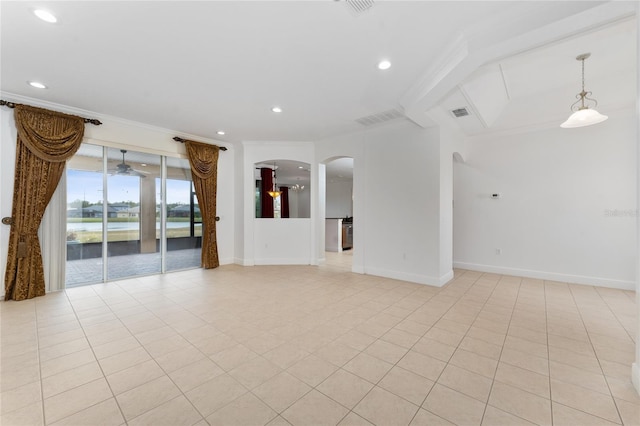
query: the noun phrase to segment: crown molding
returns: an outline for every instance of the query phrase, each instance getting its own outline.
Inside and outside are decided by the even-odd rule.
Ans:
[[[158,133],[165,134],[169,137],[179,136],[186,139],[194,140],[212,144],[224,146],[233,150],[234,145],[228,142],[193,134],[186,133],[144,123],[104,114],[93,111],[73,107],[36,98],[33,98],[15,94],[8,92],[0,91],[0,97],[11,102],[27,104],[41,108],[45,108],[69,114],[96,118],[102,121],[103,125],[116,124],[123,126],[127,126]]]

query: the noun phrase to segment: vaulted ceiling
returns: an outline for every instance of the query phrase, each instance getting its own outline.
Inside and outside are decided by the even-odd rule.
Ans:
[[[539,1],[376,1],[368,11],[356,14],[346,1],[321,0],[317,1],[217,1],[63,2],[1,1],[1,87],[5,96],[26,96],[228,142],[247,140],[309,141],[364,128],[357,120],[390,111],[426,127],[450,114],[449,109],[465,106],[472,112],[470,119],[454,122],[469,135],[557,120],[566,112],[579,88],[580,68],[574,56],[588,50],[594,55],[586,63],[587,85],[604,107],[619,108],[635,102],[635,41],[634,2]],[[58,17],[57,24],[40,21],[32,12],[41,5]],[[376,67],[382,58],[392,61],[391,68],[383,72]],[[48,86],[41,91],[26,84],[34,79]],[[282,107],[282,113],[270,112],[275,105]]]

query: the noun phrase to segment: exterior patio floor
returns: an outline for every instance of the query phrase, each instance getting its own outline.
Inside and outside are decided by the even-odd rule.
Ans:
[[[161,273],[161,253],[147,253],[145,254],[136,254],[108,257],[108,281],[131,277]],[[90,258],[86,259],[66,261],[66,287],[68,288],[103,282],[102,276],[103,264],[102,258]],[[201,248],[193,249],[174,250],[167,252],[166,267],[168,271],[181,270],[200,267]]]

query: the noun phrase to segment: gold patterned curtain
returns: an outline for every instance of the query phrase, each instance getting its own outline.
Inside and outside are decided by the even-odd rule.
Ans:
[[[22,300],[45,295],[45,284],[41,251],[37,233],[45,210],[57,186],[64,169],[66,160],[72,156],[79,148],[84,134],[84,118],[24,105],[16,105],[14,114],[17,130],[17,140],[12,217],[5,277],[5,299]]]
[[[190,164],[195,191],[198,199],[203,221],[203,234],[201,264],[206,269],[215,268],[219,266],[219,261],[217,248],[216,225],[217,168],[219,152],[219,146],[211,145],[186,140],[185,144]]]

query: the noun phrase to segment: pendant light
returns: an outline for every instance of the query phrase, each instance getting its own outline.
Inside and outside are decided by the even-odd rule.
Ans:
[[[577,60],[582,62],[582,91],[576,95],[577,101],[571,106],[571,110],[575,111],[565,122],[561,124],[561,128],[574,128],[587,126],[599,123],[607,120],[608,116],[603,115],[594,109],[585,104],[585,100],[593,103],[593,107],[597,107],[597,101],[589,97],[592,93],[585,91],[584,84],[584,61],[590,57],[591,53],[585,53],[576,57]]]
[[[281,191],[278,191],[277,188],[277,182],[276,169],[276,165],[274,161],[273,171],[274,177],[274,182],[272,191],[268,191],[268,194],[274,198],[274,199],[280,196],[281,195]]]

